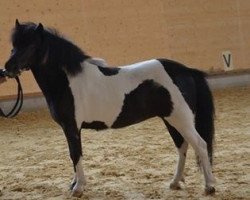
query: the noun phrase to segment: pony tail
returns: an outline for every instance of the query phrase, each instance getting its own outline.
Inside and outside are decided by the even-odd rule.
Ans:
[[[197,70],[193,70],[193,77],[196,83],[197,99],[195,121],[195,125],[196,129],[201,137],[204,139],[207,144],[207,150],[211,165],[212,165],[213,161],[213,154],[214,132],[214,106],[212,93],[210,89],[206,80],[206,74]],[[197,160],[198,165],[199,164],[199,160]]]

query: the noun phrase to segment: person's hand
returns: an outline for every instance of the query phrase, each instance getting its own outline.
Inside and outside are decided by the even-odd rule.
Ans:
[[[6,81],[6,78],[0,77],[0,84]]]

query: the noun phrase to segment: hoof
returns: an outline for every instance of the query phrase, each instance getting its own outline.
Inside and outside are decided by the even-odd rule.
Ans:
[[[205,195],[214,195],[215,193],[215,188],[211,186],[210,187],[206,187],[205,190]]]
[[[173,182],[171,183],[170,184],[170,189],[175,190],[181,190],[181,187],[179,183]]]
[[[75,197],[79,198],[83,195],[83,191],[75,190],[73,190],[71,194],[72,197]]]

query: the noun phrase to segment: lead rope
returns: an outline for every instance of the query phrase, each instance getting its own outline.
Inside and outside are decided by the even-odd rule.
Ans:
[[[11,109],[6,115],[0,107],[0,115],[1,117],[10,118],[15,117],[20,111],[22,107],[23,103],[23,92],[21,84],[19,79],[17,75],[15,78],[15,79],[17,83],[17,96],[16,101],[12,109]]]

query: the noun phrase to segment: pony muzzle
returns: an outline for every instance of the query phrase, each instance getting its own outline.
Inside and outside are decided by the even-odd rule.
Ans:
[[[13,78],[14,78],[20,75],[21,72],[19,70],[15,71],[11,71],[5,70],[3,72],[4,77]]]
[[[0,69],[0,77],[3,78],[7,76],[7,71],[4,69]]]
[[[0,76],[2,76],[10,78],[14,78],[18,76],[24,71],[27,71],[31,68],[26,67],[24,68],[12,70],[4,69],[1,70],[1,74]]]

